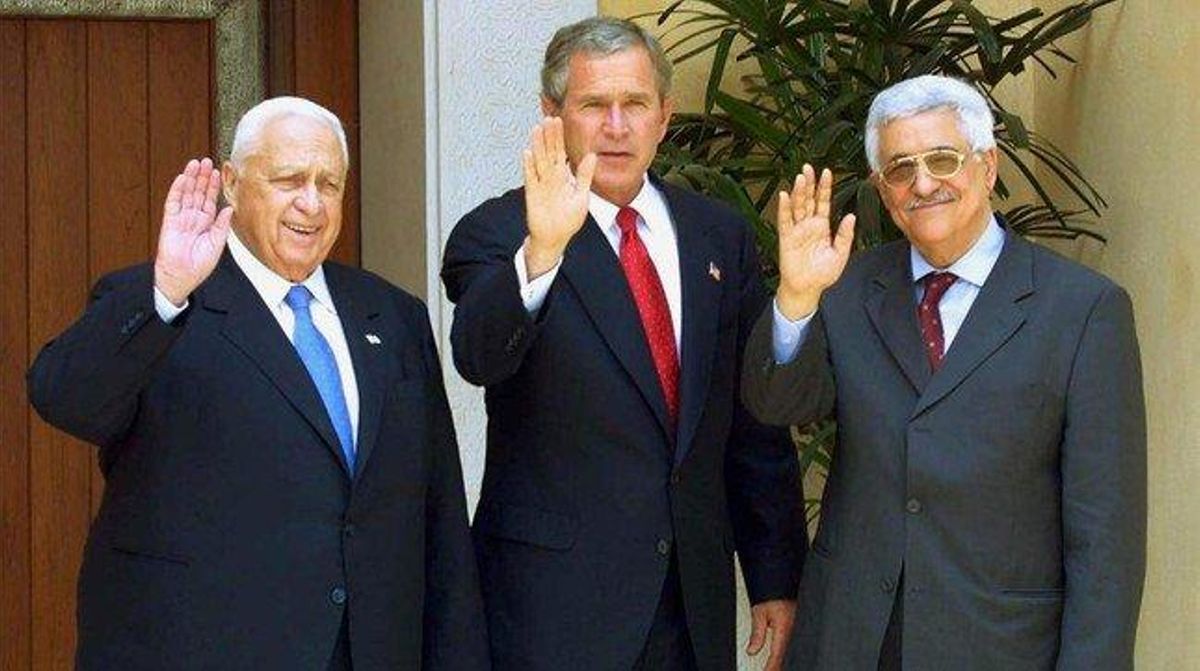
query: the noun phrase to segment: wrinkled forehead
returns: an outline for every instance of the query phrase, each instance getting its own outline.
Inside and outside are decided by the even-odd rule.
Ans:
[[[348,168],[343,157],[340,143],[334,131],[321,121],[300,115],[287,115],[271,120],[264,128],[248,153],[247,160],[265,169],[287,168],[306,171],[311,170],[344,174]]]
[[[885,164],[900,158],[937,149],[952,149],[960,151],[968,151],[969,143],[958,114],[953,109],[939,108],[889,120],[879,128],[879,159]]]

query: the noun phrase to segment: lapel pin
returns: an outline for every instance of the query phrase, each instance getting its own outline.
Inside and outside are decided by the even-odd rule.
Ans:
[[[717,282],[721,282],[721,272],[718,266],[714,262],[710,261],[708,268],[708,273],[713,280]]]
[[[367,333],[365,336],[366,341],[372,345],[377,345],[381,344],[381,340],[377,334],[371,333]]]

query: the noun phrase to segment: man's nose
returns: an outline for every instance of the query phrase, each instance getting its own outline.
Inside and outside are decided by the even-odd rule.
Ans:
[[[930,175],[924,165],[919,165],[912,185],[912,189],[914,193],[920,196],[927,196],[932,194],[938,190],[941,186],[941,180]]]
[[[314,214],[320,210],[321,202],[317,188],[315,183],[310,182],[304,186],[301,192],[296,198],[294,202],[297,209],[306,214]]]
[[[624,134],[628,129],[624,113],[619,103],[615,102],[608,106],[605,123],[605,129],[609,132],[615,134]]]

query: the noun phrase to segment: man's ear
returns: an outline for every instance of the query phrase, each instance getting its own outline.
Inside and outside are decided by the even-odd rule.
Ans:
[[[665,96],[661,101],[662,115],[663,116],[659,139],[660,143],[664,138],[675,110],[675,101],[673,97],[669,96]]]
[[[545,95],[541,95],[540,98],[540,104],[542,115],[545,117],[560,116],[561,110],[561,106]]]
[[[222,192],[226,202],[230,205],[236,207],[236,190],[238,177],[237,172],[231,161],[226,160],[223,164],[221,170],[221,174]]]
[[[997,180],[998,172],[998,150],[994,147],[980,153],[985,165],[985,178],[989,191],[993,189]]]

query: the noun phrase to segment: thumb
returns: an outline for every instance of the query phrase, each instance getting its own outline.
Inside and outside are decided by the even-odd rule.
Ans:
[[[747,654],[754,656],[762,649],[765,643],[767,631],[767,621],[765,616],[757,612],[752,612],[752,632],[746,648]]]
[[[597,155],[594,153],[588,153],[580,162],[577,168],[576,180],[578,188],[584,191],[589,191],[594,175],[597,163]]]

